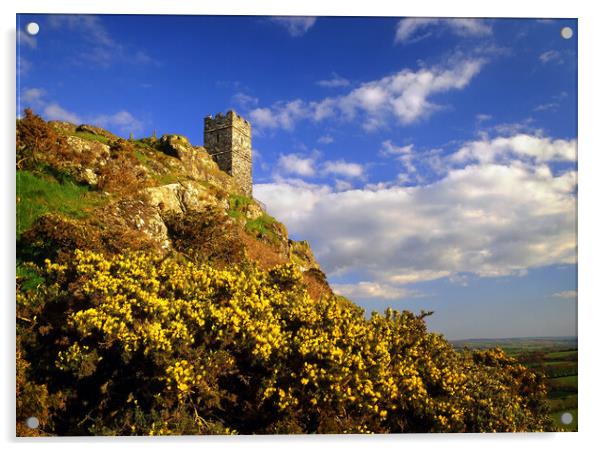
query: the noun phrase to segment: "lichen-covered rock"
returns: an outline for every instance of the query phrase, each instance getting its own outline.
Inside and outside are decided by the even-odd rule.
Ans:
[[[66,138],[67,144],[72,151],[86,157],[86,160],[90,160],[93,164],[98,162],[98,160],[103,160],[109,158],[110,154],[110,148],[108,145],[95,141],[88,140],[75,136],[67,136]]]
[[[189,180],[177,183],[148,188],[144,190],[148,205],[157,208],[160,212],[181,214],[190,211],[201,211],[208,205],[219,205],[223,208],[223,204],[204,186],[201,183]]]
[[[88,124],[82,124],[77,127],[76,130],[77,131],[88,133],[104,137],[108,139],[113,140],[119,139],[118,136],[106,130],[99,127]]]
[[[157,187],[148,188],[143,192],[146,196],[148,205],[157,208],[162,212],[170,212],[181,214],[183,212],[179,196],[179,192],[182,186],[178,183],[164,185]]]
[[[163,135],[159,142],[160,146],[165,153],[172,156],[182,159],[182,157],[194,150],[193,147],[185,136],[177,135],[174,134],[170,135]]]
[[[48,124],[52,127],[58,132],[64,134],[71,134],[75,132],[77,127],[77,125],[66,121],[61,121],[55,120],[57,121],[49,121]]]
[[[264,213],[264,212],[261,207],[254,202],[251,202],[246,206],[245,211],[245,217],[249,220],[253,220],[261,217]]]
[[[78,179],[93,187],[98,185],[98,175],[90,168],[81,168],[78,172]]]
[[[304,272],[313,269],[321,271],[319,264],[316,261],[310,246],[306,240],[300,241],[289,240],[289,258],[294,263]]]

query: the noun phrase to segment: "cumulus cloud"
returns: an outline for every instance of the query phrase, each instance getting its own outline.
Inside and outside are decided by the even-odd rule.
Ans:
[[[83,122],[80,116],[75,113],[69,111],[65,109],[57,103],[53,102],[46,105],[43,110],[43,115],[49,120],[56,120],[65,121],[77,124],[79,124]]]
[[[399,124],[406,125],[427,117],[442,107],[431,100],[434,95],[465,88],[481,69],[485,61],[479,58],[473,59],[458,59],[452,66],[437,66],[415,70],[406,69],[380,79],[364,83],[346,94],[335,97],[329,97],[316,101],[306,101],[299,99],[286,102],[281,100],[270,107],[256,108],[250,112],[250,117],[259,127],[292,129],[297,121],[304,119],[318,122],[331,118],[336,118],[349,121],[357,118],[361,121],[364,129],[369,131],[385,126],[392,116]]]
[[[345,180],[335,179],[335,190],[338,191],[344,191],[349,190],[353,188],[353,184],[347,180]]]
[[[128,111],[123,110],[116,113],[108,115],[101,115],[94,118],[92,122],[102,127],[111,127],[113,126],[117,128],[122,132],[128,133],[131,132],[133,133],[141,130],[143,125],[141,121],[136,118]]]
[[[378,299],[397,300],[410,297],[415,297],[416,293],[410,290],[396,286],[366,281],[362,281],[354,284],[333,284],[332,287],[335,293],[339,294],[351,299]]]
[[[331,174],[349,178],[354,178],[363,177],[364,169],[362,165],[355,163],[350,163],[343,160],[338,160],[336,161],[326,161],[323,165],[323,169],[322,169],[325,174]]]
[[[316,173],[315,166],[315,159],[311,157],[306,157],[296,154],[289,154],[285,155],[280,155],[277,165],[279,169],[285,172],[285,173],[302,176],[312,176]]]
[[[249,115],[251,120],[256,127],[261,128],[282,128],[288,130],[294,129],[295,122],[307,115],[307,107],[301,99],[288,102],[279,102],[273,105],[272,108],[257,108],[252,110]]]
[[[286,29],[290,36],[294,37],[298,37],[304,35],[314,25],[316,21],[316,17],[290,16],[292,17],[275,17],[270,19],[275,23],[281,26]]]
[[[131,113],[125,110],[122,110],[112,114],[103,114],[86,116],[82,116],[65,108],[55,101],[49,99],[45,90],[41,88],[27,88],[22,91],[19,98],[22,107],[25,108],[29,107],[34,108],[42,113],[46,120],[59,120],[79,124],[87,122],[101,127],[110,128],[114,128],[123,133],[138,132],[143,128],[143,123]]]
[[[391,140],[387,140],[382,143],[381,154],[386,155],[406,155],[411,153],[413,148],[413,144],[403,146],[399,146],[392,143]]]
[[[364,274],[360,280],[394,286],[446,277],[453,277],[459,273],[489,277],[524,273],[531,268],[576,262],[576,170],[570,169],[555,174],[546,163],[562,159],[572,162],[575,143],[543,137],[524,137],[518,136],[500,145],[496,139],[464,144],[454,155],[454,163],[440,180],[430,184],[410,186],[383,184],[353,190],[339,191],[326,186],[281,180],[271,183],[254,185],[255,196],[266,204],[269,212],[284,222],[293,236],[302,236],[310,241],[318,260],[329,275]],[[517,152],[514,160],[497,159],[486,156],[508,151]]]
[[[494,139],[470,142],[452,155],[451,161],[464,163],[470,161],[485,163],[490,163],[498,161],[507,161],[511,159],[531,159],[538,163],[556,161],[576,161],[577,155],[577,148],[575,140],[552,139],[524,134],[520,134],[510,137],[499,137]]]
[[[448,31],[456,35],[466,37],[480,37],[492,34],[492,28],[482,19],[459,18],[447,19],[425,18],[406,18],[400,20],[397,25],[395,37],[395,43],[411,43],[423,39],[431,34],[431,30],[435,28],[439,31]]]
[[[121,63],[151,65],[155,65],[159,63],[142,50],[130,47],[115,39],[108,30],[99,16],[85,14],[53,14],[48,16],[47,21],[48,28],[56,30],[66,30],[79,34],[79,40],[86,44],[76,59],[101,66],[107,67],[115,63]]]
[[[275,177],[280,179],[284,176],[313,177],[341,177],[345,179],[362,179],[364,176],[364,166],[358,163],[348,162],[343,159],[335,160],[320,161],[320,151],[314,150],[311,154],[307,155],[298,153],[284,154],[280,155],[276,166]],[[335,179],[338,189],[350,189],[352,185],[339,179]]]
[[[20,98],[20,100],[24,107],[36,107],[43,103],[43,99],[46,94],[44,89],[38,88],[27,88],[22,91]]]

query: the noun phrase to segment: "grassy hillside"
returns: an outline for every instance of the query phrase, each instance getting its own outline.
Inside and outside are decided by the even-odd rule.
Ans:
[[[185,137],[174,134],[127,141],[94,126],[44,121],[29,110],[17,123],[17,435],[115,435],[444,432],[529,431],[554,430],[544,376],[499,349],[457,350],[440,335],[427,331],[423,314],[391,311],[369,317],[351,301],[333,293],[308,243],[289,240],[286,227],[267,214],[256,200],[244,196],[236,181],[220,170],[204,148],[192,146]],[[570,393],[573,380],[560,373],[553,394]],[[573,364],[571,355],[556,354],[558,371]],[[24,420],[33,415],[41,422],[38,430],[27,429]]]

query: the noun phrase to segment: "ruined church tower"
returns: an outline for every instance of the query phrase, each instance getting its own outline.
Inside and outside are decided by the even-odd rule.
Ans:
[[[233,111],[228,111],[226,115],[219,113],[215,117],[207,116],[204,120],[204,146],[208,152],[221,169],[229,174],[238,182],[246,196],[252,197],[252,158],[251,135],[251,126],[249,122],[238,115]]]

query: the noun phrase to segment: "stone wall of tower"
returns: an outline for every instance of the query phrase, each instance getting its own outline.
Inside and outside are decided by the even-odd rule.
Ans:
[[[215,117],[209,116],[204,119],[204,146],[222,170],[231,175],[238,183],[247,196],[252,197],[252,158],[251,127],[250,123],[234,112],[230,111],[225,115],[219,113]]]

